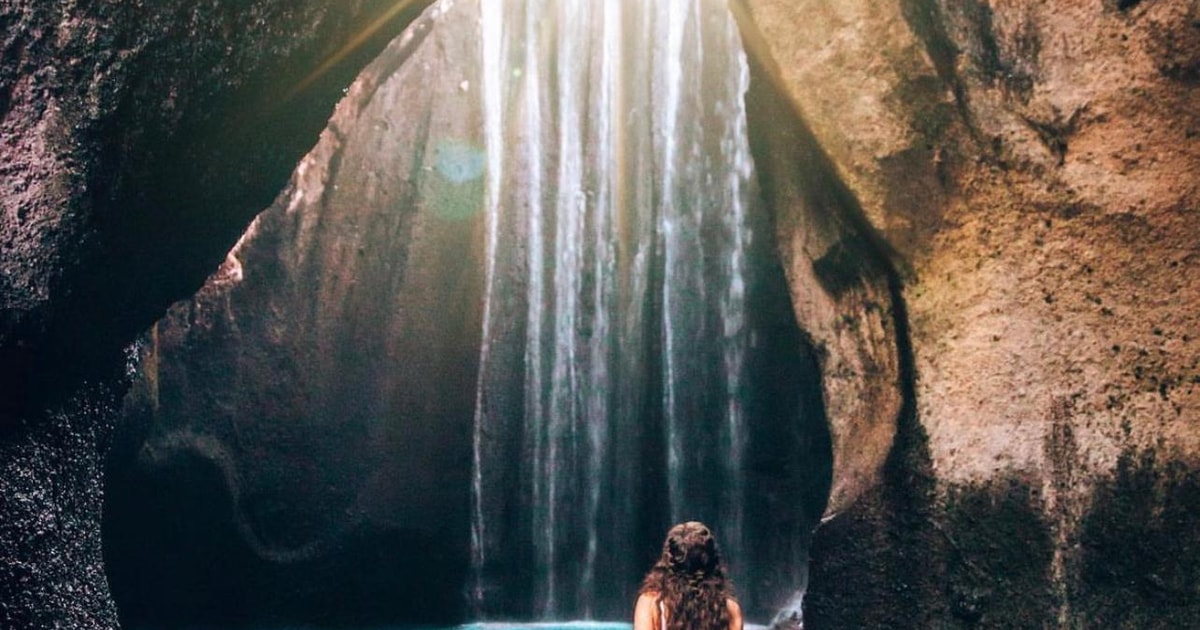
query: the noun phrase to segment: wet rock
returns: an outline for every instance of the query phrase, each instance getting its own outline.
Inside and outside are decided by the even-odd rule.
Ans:
[[[1116,625],[1155,628],[1183,627],[1200,623],[1200,596],[1195,588],[1200,570],[1194,561],[1200,542],[1200,525],[1194,507],[1200,499],[1200,476],[1195,467],[1179,461],[1161,461],[1154,450],[1122,453],[1115,475],[1099,484],[1092,505],[1084,515],[1079,533],[1081,587],[1074,606],[1090,618],[1107,619]]]

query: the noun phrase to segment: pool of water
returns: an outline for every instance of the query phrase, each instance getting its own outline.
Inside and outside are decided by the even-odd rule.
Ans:
[[[571,621],[569,622],[488,622],[472,623],[458,626],[452,630],[631,630],[633,624],[626,622],[587,621]]]
[[[590,621],[570,621],[566,622],[480,622],[464,624],[456,626],[416,626],[412,625],[376,626],[357,628],[339,628],[335,630],[632,630],[632,624],[628,622]],[[299,625],[265,627],[260,630],[334,630],[321,626]],[[768,630],[768,626],[753,624],[746,624],[746,630]],[[222,628],[207,626],[193,630],[226,630]]]

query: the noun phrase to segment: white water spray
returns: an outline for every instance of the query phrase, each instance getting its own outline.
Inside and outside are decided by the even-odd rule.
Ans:
[[[485,616],[491,594],[506,591],[497,581],[512,580],[512,590],[533,593],[532,614],[541,619],[596,615],[597,593],[633,571],[632,559],[605,558],[600,548],[634,549],[648,509],[672,520],[705,519],[716,527],[736,571],[744,541],[743,524],[748,257],[754,196],[744,102],[749,77],[736,26],[723,0],[609,0],[481,0],[484,135],[487,146],[487,265],[479,384],[476,396],[472,514],[473,600]],[[519,377],[520,405],[497,405],[490,394]],[[516,458],[520,471],[502,488],[488,480],[502,467],[497,457]],[[502,576],[505,567],[531,566],[527,574]],[[514,557],[521,541],[527,541],[532,558]],[[497,435],[520,432],[506,447]],[[501,312],[519,321],[498,322]],[[647,444],[662,444],[656,457]]]

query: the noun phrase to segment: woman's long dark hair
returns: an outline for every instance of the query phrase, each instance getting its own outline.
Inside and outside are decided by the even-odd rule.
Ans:
[[[728,630],[730,618],[727,600],[732,597],[732,588],[715,539],[710,529],[702,523],[692,521],[674,526],[668,531],[661,556],[644,578],[640,593],[656,594],[666,612],[668,630]]]

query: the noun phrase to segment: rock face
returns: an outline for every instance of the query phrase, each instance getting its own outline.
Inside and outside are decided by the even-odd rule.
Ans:
[[[82,393],[46,417],[9,426],[0,438],[0,535],[0,628],[35,628],[92,629],[116,627],[117,612],[107,586],[102,561],[99,516],[103,499],[103,447],[111,437],[113,419],[121,401],[117,391],[101,386]]]
[[[113,627],[116,618],[100,562],[101,461],[111,436],[115,398],[124,390],[125,347],[175,300],[192,292],[214,268],[253,215],[271,201],[325,122],[343,87],[426,3],[389,0],[113,3],[7,0],[0,2],[0,383],[0,512],[0,627]]]
[[[179,303],[151,330],[141,376],[127,404],[126,428],[114,451],[105,536],[109,573],[125,621],[134,626],[303,622],[328,624],[447,623],[462,618],[468,561],[472,418],[481,324],[483,163],[476,145],[481,135],[477,65],[459,60],[477,58],[477,22],[449,1],[431,9],[363,71],[275,204],[258,216],[194,300]]]
[[[1194,328],[1200,299],[1200,230],[1194,221],[1200,183],[1200,8],[1196,2],[940,2],[933,0],[862,2],[745,0],[747,30],[757,32],[755,52],[763,61],[759,79],[793,104],[827,162],[832,186],[844,186],[900,281],[902,326],[911,348],[910,386],[890,459],[856,502],[832,508],[816,537],[806,623],[811,627],[1179,627],[1200,624],[1198,484],[1200,480],[1200,348]],[[780,247],[793,249],[796,237],[783,233]]]
[[[153,5],[5,0],[0,6],[2,64],[0,70],[0,165],[0,375],[19,386],[2,389],[0,409],[5,419],[36,412],[65,400],[81,381],[107,375],[124,361],[120,350],[157,318],[168,303],[191,293],[219,262],[251,217],[272,201],[301,154],[310,148],[345,83],[426,3],[361,0],[340,3],[259,1],[240,3],[170,1]]]
[[[904,405],[910,359],[906,354],[907,339],[899,279],[888,259],[889,248],[862,220],[861,209],[851,192],[839,182],[831,163],[778,86],[772,82],[761,58],[752,67],[753,81],[747,97],[755,157],[765,202],[774,215],[775,235],[785,270],[797,322],[817,348],[829,431],[832,439],[832,486],[825,513],[841,512],[874,485],[893,444],[899,415]]]

